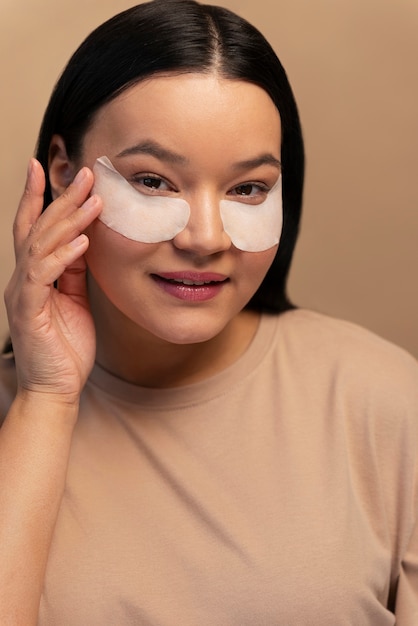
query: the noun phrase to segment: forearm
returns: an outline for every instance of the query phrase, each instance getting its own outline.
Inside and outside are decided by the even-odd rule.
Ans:
[[[44,397],[40,394],[29,397],[17,397],[0,431],[0,623],[5,626],[30,626],[37,623],[38,608],[52,536],[63,493],[73,428],[77,418],[78,406],[73,403],[64,403],[55,398]]]

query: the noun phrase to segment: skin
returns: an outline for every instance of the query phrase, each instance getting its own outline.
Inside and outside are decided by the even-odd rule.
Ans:
[[[41,216],[45,178],[40,164],[32,159],[29,168],[26,187],[19,206],[14,225],[16,267],[5,293],[5,298],[16,359],[17,393],[0,431],[0,568],[0,623],[16,626],[35,626],[51,538],[62,497],[73,429],[77,418],[80,389],[84,383],[94,361],[94,329],[87,298],[83,254],[88,246],[88,238],[80,233],[100,213],[101,204],[98,198],[86,201],[93,180],[91,172],[85,168],[64,194]],[[60,276],[61,292],[50,287]]]
[[[191,217],[185,229],[170,241],[153,244],[144,244],[126,239],[97,220],[86,230],[90,243],[86,258],[89,269],[89,290],[97,336],[97,360],[105,368],[121,378],[146,386],[172,386],[196,381],[217,372],[236,360],[249,344],[258,325],[258,315],[241,311],[262,281],[276,253],[276,247],[260,253],[243,252],[236,249],[223,229],[219,209],[219,201],[225,197],[255,205],[265,199],[264,189],[249,185],[244,196],[242,186],[252,182],[271,188],[280,175],[279,166],[271,159],[267,163],[238,167],[238,163],[269,154],[279,162],[281,131],[279,114],[269,96],[259,87],[243,82],[223,79],[214,74],[188,74],[154,78],[134,86],[101,109],[85,139],[81,164],[92,168],[97,157],[107,155],[124,177],[146,193],[183,197],[191,206]],[[183,270],[220,273],[228,278],[219,295],[206,302],[185,302],[166,294],[151,277],[162,272]],[[57,195],[64,190],[69,172],[80,166],[67,160],[63,144],[56,138],[56,158],[51,161],[50,177]],[[168,161],[164,155],[138,154],[118,155],[143,141],[153,141],[179,157]],[[150,189],[137,181],[140,174],[152,174],[163,179],[159,189]],[[146,353],[146,361],[137,357]]]
[[[62,138],[55,136],[50,147],[50,177],[56,200],[42,213],[45,178],[39,162],[31,160],[27,181],[14,224],[16,267],[5,293],[17,373],[17,393],[0,432],[0,624],[35,626],[51,540],[63,493],[73,430],[77,419],[81,391],[96,358],[103,367],[127,380],[150,386],[187,384],[221,371],[241,355],[255,334],[259,315],[242,310],[262,280],[275,255],[276,248],[259,253],[242,252],[234,248],[222,228],[218,201],[229,196],[256,204],[262,197],[249,183],[273,186],[280,174],[280,118],[270,98],[260,88],[238,81],[223,80],[214,74],[155,78],[133,87],[100,110],[85,138],[81,162],[74,163],[68,158]],[[103,206],[97,195],[90,196],[93,185],[92,167],[97,157],[107,154],[127,179],[137,174],[159,176],[170,182],[157,193],[175,194],[180,190],[191,206],[191,217],[187,228],[169,242],[142,244],[125,239],[96,220]],[[152,274],[176,270],[219,272],[228,279],[217,295],[210,300],[195,302],[176,299],[157,286]],[[181,154],[182,159],[167,159],[155,154],[116,155],[145,139],[159,142],[164,148]],[[241,163],[268,154],[259,164]]]

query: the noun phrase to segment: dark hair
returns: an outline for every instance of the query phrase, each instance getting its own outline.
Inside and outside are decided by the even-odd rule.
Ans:
[[[225,8],[201,4],[192,0],[154,0],[126,10],[107,21],[92,32],[73,55],[55,87],[44,117],[38,140],[37,157],[47,171],[49,147],[52,135],[56,133],[63,137],[70,158],[78,159],[83,137],[99,108],[131,85],[154,74],[161,73],[210,72],[215,68],[223,77],[242,80],[258,85],[270,95],[280,114],[282,126],[282,147],[284,225],[280,245],[273,263],[260,287],[248,305],[251,309],[278,312],[293,308],[286,295],[286,281],[299,227],[302,199],[304,168],[304,155],[302,135],[296,103],[284,69],[272,48],[260,32],[245,20]],[[45,196],[45,206],[51,202],[51,193],[48,180]]]
[[[89,35],[72,56],[57,83],[45,112],[38,139],[36,156],[43,166],[46,173],[45,208],[52,200],[48,171],[49,150],[52,134],[60,134],[64,139],[69,157],[75,160],[80,156],[83,138],[100,107],[137,82],[159,73],[217,72],[226,78],[246,81],[257,85],[268,93],[279,111],[282,127],[281,155],[283,176],[283,231],[279,247],[273,262],[262,283],[246,307],[254,310],[278,313],[294,308],[286,295],[286,282],[299,228],[303,190],[304,166],[304,148],[297,106],[285,72],[273,49],[261,33],[248,22],[227,9],[199,3],[193,0],[154,0],[127,9],[102,24]],[[9,341],[4,351],[12,349]]]

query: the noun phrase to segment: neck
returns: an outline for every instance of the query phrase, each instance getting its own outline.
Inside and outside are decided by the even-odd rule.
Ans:
[[[143,387],[162,388],[177,387],[201,381],[218,373],[234,363],[246,350],[255,335],[259,322],[259,314],[251,311],[243,311],[233,318],[219,334],[207,341],[188,344],[177,344],[165,341],[137,326],[130,319],[109,320],[102,310],[100,315],[94,315],[96,327],[97,343],[96,362],[110,373],[126,381]]]

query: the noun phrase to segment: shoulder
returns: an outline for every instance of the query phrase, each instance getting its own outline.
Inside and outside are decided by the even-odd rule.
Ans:
[[[394,374],[398,371],[404,376],[416,376],[418,372],[418,361],[404,349],[381,337],[369,330],[354,323],[305,309],[297,309],[283,315],[278,326],[280,336],[288,345],[289,349],[294,350],[305,358],[335,364],[340,363],[345,365],[349,368],[354,365],[362,370],[373,367],[372,372],[390,372]]]
[[[298,406],[298,415],[305,415],[308,422],[316,419],[323,423],[326,433],[339,432],[350,450],[351,458],[357,458],[360,467],[377,462],[383,475],[399,474],[403,471],[410,477],[418,467],[418,363],[408,352],[358,325],[305,310],[295,310],[283,315],[283,319],[278,318],[273,363],[277,363],[277,373],[285,376],[287,394],[291,394],[293,403]]]
[[[304,309],[298,309],[284,314],[277,319],[277,353],[284,353],[288,362],[322,386],[332,385],[363,398],[374,396],[382,402],[391,405],[395,404],[398,409],[405,403],[413,404],[418,415],[418,361],[406,351],[372,332],[353,323]]]

